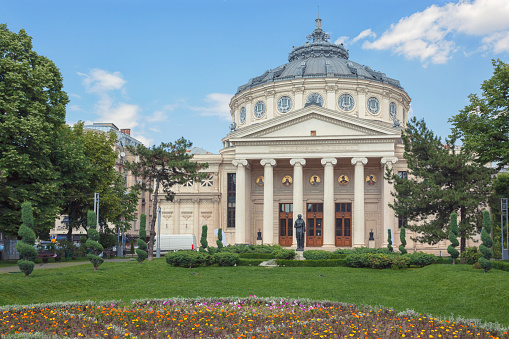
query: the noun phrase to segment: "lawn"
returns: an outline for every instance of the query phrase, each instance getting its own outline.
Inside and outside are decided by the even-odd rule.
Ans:
[[[253,295],[260,297],[306,298],[313,300],[328,300],[348,303],[390,307],[398,311],[409,309],[436,316],[449,317],[477,318],[489,322],[497,322],[504,326],[509,326],[509,272],[493,270],[486,274],[479,270],[472,269],[470,265],[433,265],[420,269],[386,270],[357,269],[342,267],[331,268],[249,267],[208,267],[189,269],[171,267],[161,259],[144,263],[140,265],[136,261],[105,263],[94,272],[91,264],[55,269],[35,270],[28,279],[21,274],[0,274],[0,305],[42,303],[62,301],[107,300],[129,300],[142,298],[201,297],[227,297],[231,296],[246,297]]]

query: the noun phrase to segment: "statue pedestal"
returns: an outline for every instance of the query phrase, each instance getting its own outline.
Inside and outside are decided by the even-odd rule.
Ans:
[[[371,248],[375,248],[375,240],[369,240],[368,247]]]
[[[303,250],[300,250],[296,251],[295,261],[296,260],[306,260],[303,256]]]
[[[259,240],[257,238],[256,242],[256,245],[262,245],[262,240],[261,239]]]

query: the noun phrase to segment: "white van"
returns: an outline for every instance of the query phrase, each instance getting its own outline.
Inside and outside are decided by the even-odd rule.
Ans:
[[[160,251],[163,252],[182,250],[197,250],[196,243],[196,238],[194,234],[182,234],[176,235],[160,234]],[[156,237],[154,247],[154,253],[156,253],[157,247],[157,235]]]

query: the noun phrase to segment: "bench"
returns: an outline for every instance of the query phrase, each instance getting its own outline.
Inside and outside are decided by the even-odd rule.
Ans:
[[[59,256],[55,253],[45,252],[45,251],[43,252],[38,252],[38,259],[42,259],[43,263],[48,263],[49,258],[56,258]]]

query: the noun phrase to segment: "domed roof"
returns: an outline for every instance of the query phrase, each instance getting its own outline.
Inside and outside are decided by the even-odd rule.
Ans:
[[[289,62],[274,69],[268,70],[260,76],[250,79],[248,83],[238,88],[237,94],[247,89],[256,87],[267,83],[301,78],[333,77],[369,80],[388,84],[401,89],[400,81],[388,77],[383,73],[371,69],[370,67],[361,65],[355,62],[348,60],[349,54],[342,44],[336,44],[329,42],[330,36],[321,29],[321,19],[318,18],[313,33],[307,36],[308,41],[304,45],[293,48],[289,55]]]

